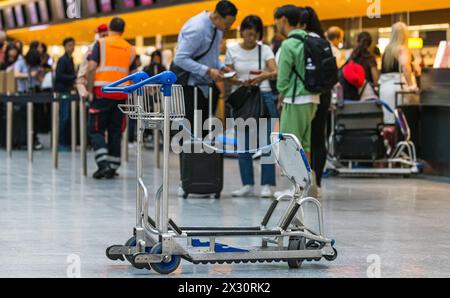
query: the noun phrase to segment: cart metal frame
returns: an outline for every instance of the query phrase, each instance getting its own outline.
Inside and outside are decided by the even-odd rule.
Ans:
[[[132,119],[137,119],[137,143],[136,224],[133,230],[133,236],[123,245],[112,245],[106,249],[106,256],[112,260],[127,260],[138,269],[153,269],[162,274],[167,274],[176,270],[182,258],[195,264],[286,261],[292,269],[300,267],[303,261],[319,260],[323,257],[332,262],[337,256],[334,241],[325,237],[321,202],[306,195],[311,183],[311,171],[303,150],[298,140],[292,135],[272,134],[272,142],[279,140],[280,148],[285,145],[284,141],[289,140],[291,148],[284,148],[284,152],[291,152],[302,161],[302,174],[295,173],[290,175],[284,171],[297,190],[293,196],[282,196],[273,201],[259,226],[255,227],[179,227],[169,216],[169,199],[168,195],[169,183],[170,122],[182,120],[185,112],[182,86],[174,85],[178,77],[173,73],[168,71],[150,78],[144,73],[138,72],[103,88],[103,92],[117,92],[129,94],[128,101],[119,108]],[[164,139],[163,154],[163,183],[154,196],[155,214],[154,218],[149,215],[150,194],[144,182],[143,171],[143,132],[145,128],[162,130]],[[217,238],[234,238],[237,237],[256,237],[261,239],[261,246],[240,248],[232,247],[216,242]],[[317,209],[318,232],[307,227],[302,223],[303,208],[307,204],[313,204]],[[281,200],[288,198],[291,201],[275,227],[268,227],[269,222]],[[133,85],[122,85],[131,80]],[[280,154],[275,154],[278,160]]]

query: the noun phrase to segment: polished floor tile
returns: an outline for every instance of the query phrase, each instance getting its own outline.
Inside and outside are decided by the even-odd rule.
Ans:
[[[130,237],[135,218],[135,155],[130,151],[130,161],[122,166],[119,177],[112,181],[96,181],[89,177],[81,177],[78,154],[60,153],[59,170],[52,170],[50,151],[36,152],[34,164],[28,164],[25,151],[14,151],[11,159],[6,158],[4,150],[0,152],[0,277],[63,277],[70,276],[73,269],[74,260],[79,260],[81,277],[155,277],[159,275],[151,271],[134,269],[126,263],[109,261],[105,256],[105,247],[124,242]],[[330,178],[325,180],[322,199],[326,232],[327,236],[336,240],[339,256],[335,262],[304,263],[300,270],[289,270],[286,263],[225,265],[194,265],[183,260],[180,267],[172,276],[197,277],[368,277],[379,268],[381,277],[450,277],[450,184],[422,179],[383,178],[379,179],[368,179]],[[178,157],[171,156],[170,216],[180,225],[258,225],[270,203],[268,199],[248,198],[231,198],[231,191],[240,186],[237,160],[225,159],[225,186],[221,200],[198,198],[184,200],[176,196],[179,176]],[[150,191],[154,193],[161,183],[161,171],[154,168],[153,152],[146,152],[145,179]],[[257,244],[256,239],[226,239],[219,241],[234,245]],[[93,156],[89,154],[89,173],[94,172]],[[287,187],[287,182],[279,178],[280,188]]]

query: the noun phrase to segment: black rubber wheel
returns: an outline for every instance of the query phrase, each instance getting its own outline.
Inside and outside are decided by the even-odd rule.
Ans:
[[[144,269],[151,270],[151,268],[149,264],[138,264],[134,262],[133,255],[124,255],[127,260],[131,265],[137,269]],[[125,244],[125,246],[136,246],[136,241],[134,236],[127,240],[127,241]],[[149,252],[151,248],[149,247],[145,250]]]
[[[221,195],[220,193],[216,193],[214,197],[216,199],[220,199]]]
[[[184,193],[182,197],[184,198],[182,199],[187,199],[189,195],[188,193]]]
[[[106,249],[106,254],[107,258],[114,261],[119,260],[123,261],[125,260],[123,255],[112,255],[111,256],[110,251],[114,246],[111,246]]]
[[[289,240],[288,250],[304,250],[306,246],[306,239],[303,237],[290,237]],[[303,260],[299,259],[290,259],[287,261],[289,268],[293,269],[297,269],[301,267]]]
[[[325,254],[324,258],[328,261],[333,261],[337,258],[338,254],[336,249],[333,246],[334,255],[330,256],[326,256]]]
[[[181,261],[181,257],[179,256],[172,255],[170,261],[157,263],[151,263],[150,265],[152,269],[161,274],[169,274],[175,271],[179,266]],[[161,254],[162,250],[162,246],[161,243],[159,243],[154,246],[153,246],[151,250],[151,254]]]
[[[135,246],[135,238],[134,236],[132,237],[126,241],[125,246],[129,247],[130,246]],[[131,263],[132,263],[132,255],[124,255],[128,262]]]

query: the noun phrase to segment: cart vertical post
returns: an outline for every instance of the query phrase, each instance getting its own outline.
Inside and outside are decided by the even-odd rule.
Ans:
[[[129,150],[128,146],[129,134],[130,133],[129,129],[129,125],[130,123],[128,117],[125,117],[125,128],[122,134],[122,144],[121,142],[122,150],[122,161],[124,162],[128,162],[129,160]]]
[[[138,180],[143,178],[143,158],[142,154],[143,140],[143,131],[144,129],[143,125],[143,121],[141,117],[137,117],[137,163],[136,172],[137,176],[136,187],[136,228],[142,228],[142,191]],[[131,96],[137,96],[138,101],[138,105],[141,105],[143,100],[142,96],[139,92]],[[141,111],[139,109],[138,113]]]
[[[163,130],[164,134],[163,139],[164,139],[163,154],[163,189],[161,209],[161,218],[160,229],[162,232],[164,234],[168,232],[168,203],[169,181],[169,167],[170,139],[170,96],[171,90],[164,90],[164,115]],[[171,88],[171,85],[164,85],[164,89]]]

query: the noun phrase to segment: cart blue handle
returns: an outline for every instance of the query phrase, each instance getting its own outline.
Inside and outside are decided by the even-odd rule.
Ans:
[[[162,84],[162,90],[165,96],[171,96],[171,86],[177,81],[177,76],[173,72],[169,71],[165,71],[161,73],[150,78],[145,72],[138,72],[121,79],[115,82],[111,83],[107,85],[102,88],[102,92],[107,93],[123,93],[130,94],[142,87],[149,84]],[[131,80],[135,84],[120,87],[120,85]]]
[[[378,100],[381,104],[389,113],[393,114],[396,122],[399,127],[402,127],[402,125],[400,120],[394,110],[387,102],[382,100]]]

